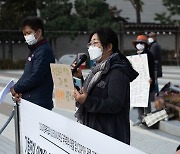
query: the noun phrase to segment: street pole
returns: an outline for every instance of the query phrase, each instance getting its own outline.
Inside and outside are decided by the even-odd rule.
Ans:
[[[176,24],[177,30],[175,32],[175,50],[176,56],[175,54],[177,66],[179,66],[180,64],[180,26],[177,22]]]
[[[5,1],[0,0],[0,23],[3,23],[2,18],[3,20],[2,16],[3,12],[2,10],[2,7],[5,3]],[[2,41],[4,39],[0,38],[2,39],[1,41],[0,39],[2,46],[2,58],[5,59],[5,43]]]
[[[19,120],[20,122],[19,113],[19,106],[18,101],[17,103],[14,99],[14,116],[15,130],[15,138],[16,150],[16,154],[20,154],[21,153],[20,142],[20,127]]]
[[[14,108],[9,117],[7,121],[0,130],[0,134],[2,134],[2,133],[7,126],[9,124],[13,117],[14,116],[15,132],[15,140],[16,154],[20,154],[21,153],[20,142],[20,125],[19,121],[20,123],[19,112],[19,106],[18,102],[15,101],[14,98],[12,98],[14,102]]]
[[[120,52],[123,53],[124,53],[124,23],[122,22],[120,22],[120,27],[119,40],[120,43],[119,44]]]

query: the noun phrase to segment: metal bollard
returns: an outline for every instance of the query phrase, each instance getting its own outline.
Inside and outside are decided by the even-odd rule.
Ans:
[[[5,124],[3,126],[0,130],[0,133],[1,135],[4,130],[8,125],[11,120],[12,120],[13,116],[14,116],[15,132],[15,138],[16,150],[16,154],[20,154],[21,153],[20,142],[20,125],[19,120],[20,122],[19,113],[19,106],[18,102],[15,101],[14,97],[12,97],[12,98],[14,102],[14,108]]]
[[[19,120],[20,122],[19,113],[19,106],[18,102],[14,101],[14,117],[15,131],[15,138],[16,150],[16,154],[20,154],[21,153],[20,140],[20,125]]]

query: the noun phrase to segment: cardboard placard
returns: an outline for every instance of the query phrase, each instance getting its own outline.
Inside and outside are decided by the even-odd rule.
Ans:
[[[74,85],[70,65],[62,64],[51,64],[51,73],[53,78],[54,86],[55,99],[56,101],[55,106],[58,108],[64,109],[71,110],[75,111],[75,101],[72,95],[73,89],[74,89]]]

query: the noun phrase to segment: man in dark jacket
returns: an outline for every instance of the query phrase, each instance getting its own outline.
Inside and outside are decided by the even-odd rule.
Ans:
[[[156,94],[160,93],[159,92],[158,81],[157,79],[160,77],[162,77],[162,61],[161,48],[157,41],[156,36],[157,35],[153,32],[151,32],[148,34],[148,38],[149,48],[150,52],[153,54],[155,62],[155,86]]]
[[[52,96],[53,90],[53,82],[51,74],[50,65],[50,63],[54,63],[55,61],[53,51],[50,45],[44,37],[44,28],[43,23],[41,19],[37,17],[29,17],[25,19],[24,19],[21,26],[24,37],[29,49],[30,49],[29,55],[25,65],[24,72],[21,77],[11,90],[12,95],[15,97],[16,101],[20,101],[20,97],[31,102],[47,109],[52,110],[53,106]]]
[[[136,39],[132,43],[137,50],[136,54],[147,54],[148,61],[148,65],[150,78],[149,83],[150,81],[150,89],[149,94],[148,107],[138,107],[138,121],[134,123],[134,126],[141,125],[142,123],[142,119],[144,114],[147,114],[151,112],[151,101],[153,100],[154,94],[155,85],[154,64],[154,58],[152,54],[149,50],[148,48],[147,37],[144,35],[138,35]]]

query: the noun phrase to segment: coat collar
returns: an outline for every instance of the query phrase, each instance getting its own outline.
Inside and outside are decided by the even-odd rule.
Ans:
[[[30,50],[34,50],[43,44],[47,43],[47,40],[45,39],[43,39],[39,41],[35,44],[33,45],[28,45],[28,47]]]

